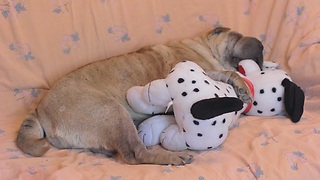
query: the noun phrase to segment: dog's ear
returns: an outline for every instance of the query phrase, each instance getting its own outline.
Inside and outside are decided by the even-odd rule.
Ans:
[[[212,35],[217,35],[223,32],[229,31],[230,29],[231,28],[222,27],[218,27],[214,29],[209,33]]]
[[[201,120],[205,120],[210,119],[223,114],[231,112],[240,111],[243,107],[243,102],[239,99],[235,97],[222,97],[220,98],[213,98],[201,100],[193,104],[191,108],[191,113],[193,117]]]
[[[291,121],[295,123],[299,122],[301,117],[303,113],[304,107],[305,95],[302,89],[294,83],[289,80],[286,78],[282,81],[281,85],[284,86],[285,89],[284,100],[285,109],[291,120]]]

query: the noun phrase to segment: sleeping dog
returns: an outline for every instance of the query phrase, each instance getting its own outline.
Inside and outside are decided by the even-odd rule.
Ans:
[[[246,102],[251,101],[251,95],[241,78],[233,71],[242,59],[253,59],[261,68],[263,59],[263,47],[260,41],[252,37],[246,37],[227,28],[220,27],[194,38],[171,42],[165,45],[155,45],[143,48],[139,51],[114,57],[89,64],[74,71],[57,81],[43,98],[35,111],[30,113],[24,120],[18,133],[16,141],[18,147],[24,152],[34,156],[42,156],[52,145],[58,148],[77,148],[86,149],[109,156],[118,155],[125,163],[132,164],[162,164],[183,165],[191,162],[193,157],[186,152],[172,152],[161,149],[147,149],[140,139],[135,127],[149,116],[132,111],[126,100],[126,91],[133,86],[141,86],[153,80],[164,78],[177,63],[186,59],[191,60],[199,65],[215,80],[219,80],[231,84],[234,88],[239,98]]]

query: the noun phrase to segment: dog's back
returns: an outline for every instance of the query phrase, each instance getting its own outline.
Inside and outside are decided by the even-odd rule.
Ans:
[[[145,84],[155,79],[163,78],[175,64],[183,60],[190,60],[194,61],[206,70],[217,71],[230,67],[234,60],[239,61],[242,57],[251,58],[262,64],[262,59],[255,57],[262,57],[261,43],[255,38],[244,37],[226,28],[218,28],[203,36],[166,45],[151,46],[140,51],[122,55],[90,64],[79,69],[62,78],[55,84],[41,101],[36,112],[26,117],[22,124],[16,140],[18,147],[24,152],[36,156],[42,156],[49,148],[49,142],[59,148],[74,148],[97,149],[101,152],[110,152],[116,151],[125,162],[131,164],[149,163],[156,164],[172,164],[177,165],[191,162],[193,157],[184,152],[174,153],[163,150],[158,151],[148,150],[140,140],[133,120],[136,125],[148,116],[134,112],[128,104],[125,98],[126,91],[132,86]],[[240,54],[237,52],[248,45],[255,48]]]

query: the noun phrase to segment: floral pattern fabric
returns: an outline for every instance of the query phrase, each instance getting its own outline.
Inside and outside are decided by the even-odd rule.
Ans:
[[[111,179],[115,180],[128,179],[255,179],[317,179],[320,175],[320,157],[318,149],[320,145],[320,64],[320,2],[316,0],[237,0],[200,0],[175,0],[90,0],[86,1],[66,0],[0,0],[0,152],[0,179]],[[160,44],[193,36],[219,26],[226,26],[245,35],[255,36],[264,44],[264,60],[278,62],[302,88],[306,94],[305,110],[301,122],[294,124],[285,116],[266,117],[243,116],[230,132],[226,142],[212,151],[190,152],[196,158],[192,164],[179,167],[154,165],[146,165],[132,166],[124,164],[115,159],[111,159],[99,154],[94,154],[80,150],[59,150],[53,147],[42,157],[32,157],[22,153],[15,145],[15,136],[24,117],[30,110],[34,109],[55,81],[74,69],[92,62],[133,51],[147,45]]]

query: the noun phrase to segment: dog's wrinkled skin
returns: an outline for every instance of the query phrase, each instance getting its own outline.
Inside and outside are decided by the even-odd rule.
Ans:
[[[58,81],[41,101],[36,111],[27,116],[22,124],[16,140],[17,146],[24,152],[34,156],[41,156],[50,148],[50,144],[58,148],[82,148],[112,156],[117,153],[125,163],[132,164],[148,163],[153,164],[167,164],[180,165],[192,162],[192,157],[185,152],[170,152],[163,149],[157,150],[146,148],[139,138],[135,126],[142,122],[148,116],[136,113],[128,106],[125,94],[130,87],[144,85],[153,80],[165,77],[176,63],[185,60],[190,60],[199,64],[214,79],[230,83],[234,86],[241,99],[247,102],[251,100],[247,88],[241,79],[233,72],[224,73],[223,70],[234,70],[240,60],[249,58],[255,60],[261,67],[262,63],[262,53],[263,47],[260,41],[251,37],[245,37],[227,28],[220,27],[198,37],[177,42],[172,42],[166,45],[157,45],[147,47],[135,52],[92,63],[74,71]]]

